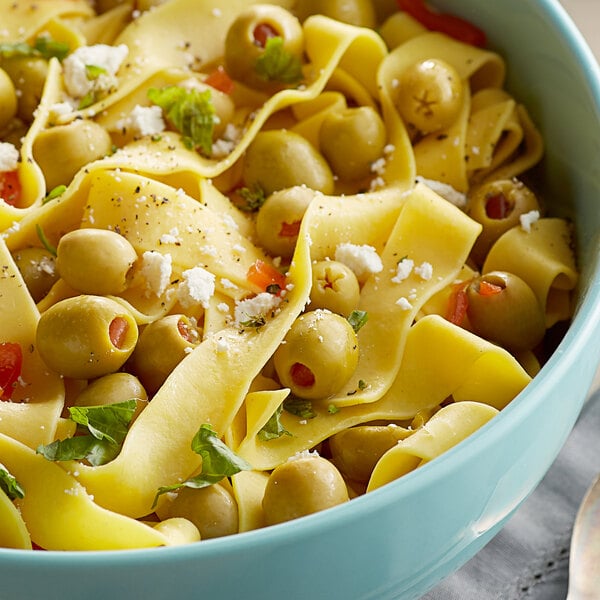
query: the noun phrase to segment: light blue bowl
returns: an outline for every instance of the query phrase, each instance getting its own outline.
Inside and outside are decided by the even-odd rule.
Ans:
[[[529,106],[546,139],[547,151],[544,167],[545,188],[553,202],[553,213],[576,218],[582,282],[575,319],[559,347],[526,391],[483,429],[445,455],[399,481],[339,507],[286,524],[190,546],[139,551],[72,553],[0,550],[0,598],[26,600],[122,600],[140,597],[149,600],[204,598],[234,599],[261,598],[315,599],[319,598],[356,599],[417,598],[470,558],[493,537],[546,473],[569,433],[579,413],[600,358],[600,73],[591,53],[556,0],[504,0],[495,3],[478,0],[448,0],[435,5],[464,16],[483,26],[489,35],[490,44],[508,59],[510,88]]]

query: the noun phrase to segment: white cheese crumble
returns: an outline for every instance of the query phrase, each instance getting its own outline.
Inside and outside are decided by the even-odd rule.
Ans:
[[[467,201],[466,195],[458,191],[449,184],[439,181],[429,179],[419,176],[417,176],[416,180],[426,185],[433,191],[446,200],[459,208],[465,208]]]
[[[403,281],[409,277],[414,267],[414,261],[408,258],[404,258],[398,262],[395,276],[390,280],[394,283],[399,283]]]
[[[165,129],[165,123],[162,114],[162,109],[158,106],[146,106],[136,105],[132,110],[128,116],[120,120],[116,124],[116,129],[130,131],[135,135],[141,136],[152,135],[156,135],[162,133]]]
[[[399,306],[402,310],[410,310],[413,308],[412,305],[408,299],[404,297],[400,297],[396,302],[395,304]]]
[[[19,152],[13,144],[8,142],[0,142],[0,172],[9,172],[17,169],[19,158]]]
[[[265,292],[256,295],[255,297],[236,302],[234,314],[235,326],[239,326],[243,323],[261,317],[268,316],[270,312],[277,308],[281,302],[281,298],[276,295]]]
[[[287,462],[290,462],[296,460],[305,458],[318,457],[320,456],[317,450],[311,451],[307,449],[299,451],[292,455],[288,457]]]
[[[93,90],[107,90],[114,87],[116,74],[128,53],[128,47],[123,44],[116,46],[112,46],[104,44],[98,44],[90,46],[80,46],[63,61],[64,84],[68,94],[76,98],[81,98]],[[88,67],[96,67],[104,71],[95,78],[89,76]]]
[[[147,290],[157,296],[161,296],[169,285],[172,272],[172,258],[170,254],[164,254],[154,251],[145,251],[142,256],[141,275],[145,278],[146,282]]]
[[[168,244],[181,245],[181,239],[179,236],[179,231],[177,227],[173,227],[168,233],[162,234],[159,240],[159,244]]]
[[[182,280],[179,285],[177,291],[178,300],[183,308],[188,308],[196,304],[200,304],[203,308],[208,309],[210,298],[214,295],[215,289],[215,275],[199,266],[183,271],[182,276]]]
[[[421,265],[414,267],[414,271],[422,280],[426,281],[430,280],[433,274],[433,267],[430,262],[424,261]]]
[[[540,214],[538,210],[532,210],[520,216],[520,224],[522,229],[528,233],[531,231],[531,227],[534,223],[538,221],[540,217]]]
[[[358,245],[350,243],[341,243],[336,247],[335,254],[335,260],[344,264],[352,270],[359,279],[373,273],[377,273],[383,270],[383,264],[375,248],[369,245]]]

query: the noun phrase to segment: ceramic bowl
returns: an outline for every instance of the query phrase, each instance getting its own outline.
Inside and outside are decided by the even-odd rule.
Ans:
[[[450,0],[431,3],[476,22],[487,31],[490,46],[507,58],[509,88],[526,104],[544,134],[547,150],[542,169],[543,186],[553,200],[552,213],[575,219],[581,279],[575,318],[554,354],[526,390],[498,416],[464,442],[422,468],[389,485],[333,509],[278,526],[182,547],[116,552],[33,552],[0,550],[0,597],[24,600],[121,600],[135,598],[151,600],[203,598],[236,599],[360,599],[417,598],[469,559],[494,536],[544,476],[570,432],[584,402],[600,358],[600,72],[588,47],[559,3],[553,0],[505,0],[496,3],[477,0]]]

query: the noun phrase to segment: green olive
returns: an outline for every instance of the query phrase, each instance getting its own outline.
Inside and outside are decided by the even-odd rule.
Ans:
[[[311,143],[299,134],[285,130],[270,130],[258,133],[246,152],[243,170],[243,179],[247,188],[261,188],[267,196],[278,190],[304,185],[313,190],[320,191],[326,194],[332,194],[334,187],[334,180],[330,167],[324,158],[314,147]]]
[[[359,282],[354,272],[346,265],[338,261],[326,260],[315,263],[312,268],[312,285],[310,293],[310,309],[326,309],[343,316],[348,316],[358,305],[360,294]]]
[[[73,403],[76,406],[93,406],[108,405],[127,401],[132,399],[136,400],[136,410],[134,416],[134,420],[147,405],[148,396],[146,392],[139,380],[134,376],[125,372],[117,372],[105,375],[93,381],[76,396]]]
[[[109,134],[101,125],[89,120],[78,119],[66,125],[58,125],[44,130],[37,135],[33,144],[33,154],[44,175],[48,190],[63,184],[68,184],[80,169],[90,163],[111,153],[112,141]]]
[[[476,333],[485,338],[510,349],[519,350],[532,349],[542,340],[545,332],[545,314],[535,294],[528,284],[516,275],[501,271],[494,271],[482,275],[474,279],[467,288],[468,309],[467,314],[470,323]]]
[[[18,268],[33,299],[36,303],[45,297],[59,277],[56,269],[55,258],[48,250],[37,247],[31,247],[18,250],[13,253],[13,258]]]
[[[297,0],[294,6],[294,12],[302,22],[311,14],[321,14],[338,21],[362,27],[367,27],[374,30],[376,24],[375,11],[372,0]]]
[[[166,539],[166,546],[172,546],[185,545],[201,541],[201,536],[199,530],[192,522],[187,519],[179,517],[175,517],[153,524],[153,528],[161,533]]]
[[[275,256],[291,257],[295,248],[302,219],[307,208],[314,196],[313,192],[305,186],[294,187],[277,191],[270,195],[258,211],[256,222],[256,229],[259,242],[267,251]]]
[[[270,475],[266,486],[262,504],[265,520],[268,525],[272,525],[288,521],[320,511],[343,503],[349,500],[347,487],[340,473],[334,465],[326,459],[316,455],[309,455],[291,459],[276,467]]]
[[[101,229],[86,228],[70,231],[60,238],[57,249],[56,267],[62,279],[70,286],[81,293],[103,295],[116,295],[122,293],[128,286],[132,268],[137,258],[136,251],[127,239],[114,231]]]
[[[13,82],[7,73],[0,67],[0,132],[4,129],[12,119],[16,116],[17,112],[18,104],[16,91]]]
[[[517,179],[505,179],[482,184],[469,193],[466,211],[468,215],[476,221],[482,224],[482,231],[474,245],[471,255],[476,264],[482,265],[489,250],[498,238],[509,229],[519,224],[521,215],[540,208],[536,195],[527,186]]]
[[[194,523],[200,532],[202,540],[226,536],[237,533],[239,527],[237,503],[232,494],[222,485],[218,483],[210,486],[198,489],[184,487],[179,490],[173,500],[167,499],[159,504],[156,512],[160,519],[179,517],[183,517]]]
[[[39,104],[47,76],[48,70],[48,64],[46,60],[42,58],[15,56],[1,60],[0,65],[13,82],[18,100],[17,116],[21,119],[27,122],[31,122],[35,111]]]
[[[42,358],[48,367],[61,375],[76,379],[89,379],[99,377],[117,371],[131,355],[138,339],[138,329],[134,318],[122,305],[111,299],[99,296],[83,295],[59,301],[41,315],[37,326],[36,339],[37,347]]]
[[[274,365],[281,384],[291,389],[292,393],[301,398],[310,399],[320,399],[330,397],[346,384],[356,369],[359,354],[357,335],[345,318],[329,311],[318,309],[303,314],[295,320],[285,337],[284,341],[278,348],[274,355]]]
[[[372,175],[372,164],[382,157],[386,141],[386,130],[382,119],[377,111],[371,107],[363,106],[330,112],[324,119],[319,132],[319,138],[320,150],[329,163],[334,173],[344,180],[351,181],[365,178]]]
[[[276,78],[270,79],[264,76],[257,68],[257,61],[264,53],[268,39],[278,37],[282,39],[283,49],[287,55],[294,56],[299,62],[302,56],[304,43],[302,27],[297,18],[284,8],[275,5],[257,4],[249,7],[238,15],[231,25],[226,35],[224,57],[226,70],[232,78],[256,89],[268,91],[273,91],[281,87],[283,82]]]
[[[463,101],[464,87],[459,75],[455,68],[444,60],[438,59],[427,59],[413,64],[406,68],[398,78],[398,83],[396,103],[399,112],[403,119],[423,134],[427,134],[447,128],[455,122],[461,110]]]
[[[378,460],[386,451],[393,447],[402,439],[406,438],[406,430],[400,427],[388,425],[365,425],[346,429],[329,438],[329,446],[332,456],[332,460],[344,475],[351,480],[363,483],[367,483]]]
[[[132,371],[139,377],[147,391],[151,394],[155,393],[173,370],[183,359],[192,350],[201,342],[201,334],[193,320],[182,314],[174,314],[159,319],[147,325],[142,331],[130,362]]]

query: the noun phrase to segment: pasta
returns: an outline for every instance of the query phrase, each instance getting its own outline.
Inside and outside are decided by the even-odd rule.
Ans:
[[[215,510],[226,532],[249,531],[273,522],[270,480],[282,477],[279,489],[297,517],[329,506],[314,503],[301,464],[319,459],[342,483],[331,494],[331,505],[373,490],[421,467],[478,430],[520,395],[547,356],[546,331],[569,320],[578,276],[568,221],[547,215],[527,177],[543,156],[543,140],[526,108],[504,88],[506,65],[498,53],[427,29],[405,12],[383,15],[376,31],[372,4],[355,18],[307,13],[301,0],[269,3],[195,0],[138,3],[49,0],[38,2],[0,0],[0,265],[0,395],[0,547],[54,550],[104,550],[190,544],[215,535],[201,515]]]

